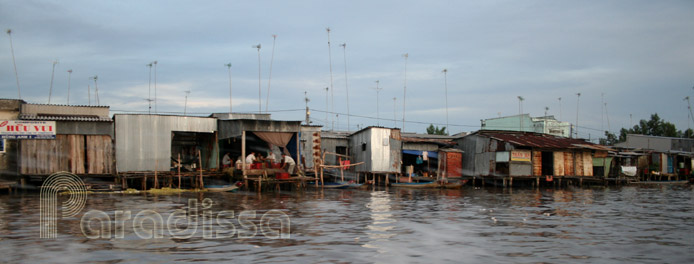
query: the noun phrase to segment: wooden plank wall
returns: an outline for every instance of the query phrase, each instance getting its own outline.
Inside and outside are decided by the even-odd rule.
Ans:
[[[55,140],[20,140],[21,148],[20,161],[20,173],[32,175],[48,175],[60,171],[68,171],[77,174],[111,174],[113,171],[113,149],[110,136],[104,135],[87,136],[83,135],[57,135]]]
[[[542,152],[540,151],[532,151],[532,155],[533,175],[535,176],[542,176]]]
[[[565,174],[565,161],[564,161],[566,152],[555,151],[557,152],[553,152],[554,164],[554,169],[553,167],[554,172],[554,176],[564,176]]]
[[[571,176],[575,175],[574,166],[574,153],[570,152],[564,152],[564,176]]]
[[[593,165],[592,156],[591,152],[583,152],[583,172],[582,176],[594,176],[593,173]]]
[[[574,153],[575,165],[575,174],[572,176],[580,176],[584,175],[583,158],[583,153],[581,152],[576,152]]]

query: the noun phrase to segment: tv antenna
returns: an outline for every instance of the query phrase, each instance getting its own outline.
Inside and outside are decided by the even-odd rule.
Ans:
[[[71,104],[69,102],[70,96],[71,80],[71,75],[73,71],[74,70],[70,69],[66,72],[68,72],[68,88],[67,101],[67,105]]]
[[[270,88],[272,72],[274,58],[275,44],[277,36],[278,35],[274,34],[272,35],[273,39],[273,44],[271,56],[271,60],[269,72],[268,85],[266,97],[266,113],[268,113],[269,101]]]
[[[231,115],[232,111],[232,85],[231,70],[232,64],[230,63],[224,64],[228,69],[229,81],[229,90],[230,94],[229,99],[230,99],[229,112]]]
[[[6,32],[7,33],[9,38],[12,56],[13,63],[16,81],[18,94],[18,99],[21,99],[21,93],[16,64],[14,51],[13,46],[12,38],[11,35],[12,31],[11,29],[7,29]]]
[[[259,101],[259,108],[258,113],[262,113],[261,106],[261,65],[260,54],[261,44],[259,44],[252,46],[252,47],[257,49],[258,55],[258,80],[259,80],[258,85],[259,97],[258,95]]]
[[[49,90],[48,104],[50,104],[52,95],[52,89],[53,85],[54,77],[55,66],[59,63],[57,59],[52,62],[52,70],[51,79],[50,83]]]
[[[349,95],[349,90],[347,72],[346,50],[346,43],[344,43],[339,46],[343,47],[344,60],[345,78],[346,95],[347,111],[347,131],[350,131],[350,114]]]
[[[376,96],[377,114],[377,126],[380,126],[379,107],[379,94],[381,89],[382,91],[382,87],[379,87],[379,85],[380,81],[378,79],[376,82],[375,80],[376,86],[376,88],[371,88],[376,90]]]
[[[98,87],[97,83],[98,77],[97,75],[94,76],[89,78],[92,79],[93,79],[95,84],[95,97],[97,106],[101,105],[100,104],[98,92]]]
[[[186,91],[185,92],[184,110],[184,117],[187,113],[187,100],[189,96],[189,95],[191,92],[192,91],[188,90]]]

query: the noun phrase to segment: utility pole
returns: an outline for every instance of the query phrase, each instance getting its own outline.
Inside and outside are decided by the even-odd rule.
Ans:
[[[50,104],[52,95],[52,90],[54,78],[54,73],[56,64],[58,64],[58,60],[57,59],[52,62],[52,71],[50,84],[49,91],[48,104]]]
[[[229,96],[230,102],[229,108],[230,110],[229,112],[231,115],[232,111],[232,84],[231,73],[231,69],[230,69],[232,65],[231,63],[228,63],[223,66],[226,66],[228,68],[229,84],[230,98]]]
[[[67,105],[70,105],[69,98],[70,100],[70,94],[71,78],[71,73],[73,72],[72,69],[70,69],[66,72],[68,72],[68,88],[67,101]]]
[[[9,38],[12,56],[13,63],[16,81],[18,94],[18,99],[21,99],[21,93],[16,64],[14,51],[13,46],[12,38],[11,35],[12,31],[11,29],[7,29],[6,33],[7,33]]]

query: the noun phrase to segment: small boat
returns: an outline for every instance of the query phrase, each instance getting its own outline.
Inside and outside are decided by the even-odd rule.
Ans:
[[[419,183],[413,182],[409,183],[391,183],[391,186],[394,187],[413,188],[439,188],[440,184],[437,182],[421,182]]]
[[[205,187],[208,191],[213,192],[234,192],[238,190],[239,188],[238,184],[228,184],[226,185],[205,185]]]
[[[466,180],[462,181],[446,182],[441,182],[439,183],[441,188],[450,189],[458,189],[462,187],[466,182]]]

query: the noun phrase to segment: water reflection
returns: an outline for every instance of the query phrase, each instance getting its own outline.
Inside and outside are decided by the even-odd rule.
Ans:
[[[394,223],[396,222],[391,212],[390,195],[384,191],[373,191],[370,196],[369,203],[365,205],[369,210],[372,222],[367,227],[367,233],[369,240],[361,246],[365,247],[377,249],[379,253],[384,253],[387,251],[379,246],[379,244],[386,242],[396,234],[389,232],[395,227]]]

